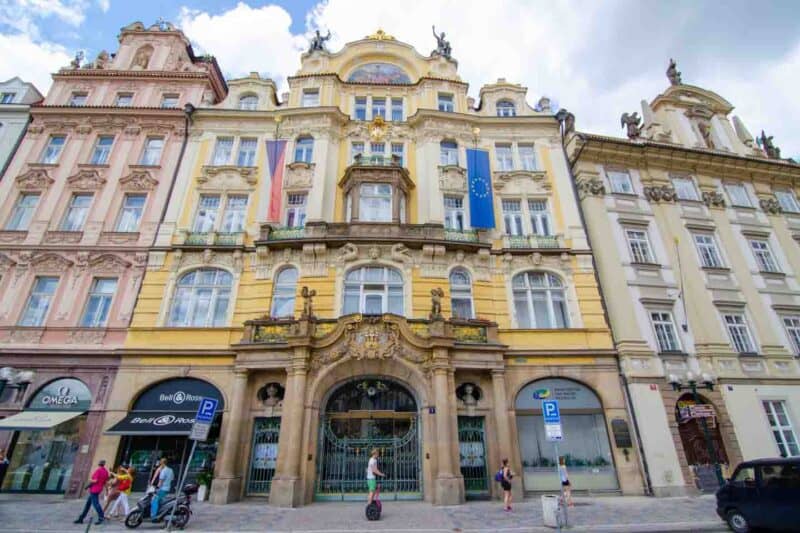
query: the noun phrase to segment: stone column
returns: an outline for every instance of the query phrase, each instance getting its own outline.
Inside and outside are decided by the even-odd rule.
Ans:
[[[226,504],[240,499],[242,484],[242,478],[238,464],[238,458],[243,431],[243,427],[248,379],[248,369],[236,369],[234,373],[233,389],[228,413],[224,416],[221,434],[222,438],[222,450],[217,465],[216,473],[210,497],[211,502],[217,504]]]
[[[505,379],[505,369],[494,369],[491,371],[492,377],[492,383],[495,423],[497,434],[498,450],[500,455],[499,460],[508,458],[513,471],[516,475],[516,482],[512,482],[512,494],[515,500],[522,501],[523,495],[523,489],[522,480],[523,476],[521,464],[516,457],[512,457],[512,434],[510,428],[511,421],[507,404],[507,397]],[[489,470],[493,477],[500,464],[498,460],[498,464]]]
[[[434,370],[433,386],[435,393],[436,425],[436,448],[438,471],[435,483],[434,503],[441,505],[452,505],[464,503],[464,489],[463,478],[454,466],[456,463],[454,459],[458,456],[452,430],[455,413],[451,408],[450,395],[454,393],[449,386],[449,366],[441,363]],[[445,358],[447,353],[445,348],[444,353]]]

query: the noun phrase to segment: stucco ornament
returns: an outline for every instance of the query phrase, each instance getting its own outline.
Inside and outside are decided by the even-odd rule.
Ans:
[[[349,243],[345,243],[340,250],[339,255],[339,261],[345,263],[349,262],[354,261],[358,258],[358,248],[355,244]]]
[[[707,191],[702,193],[702,199],[706,206],[711,207],[724,208],[726,204],[725,198],[723,194],[717,191]]]
[[[640,137],[642,128],[641,119],[636,111],[633,114],[623,113],[621,117],[621,127],[626,129],[627,137],[632,140]]]
[[[91,170],[85,169],[80,171],[76,174],[67,178],[67,182],[71,188],[81,190],[96,190],[101,189],[106,182],[106,179],[102,178],[96,170]]]
[[[16,178],[15,182],[19,189],[29,191],[41,191],[45,190],[54,183],[53,179],[49,177],[46,170],[42,169],[31,169]]]
[[[678,85],[682,84],[681,76],[681,72],[677,71],[677,65],[674,59],[670,59],[670,63],[666,72],[666,75],[672,85]]]
[[[644,187],[644,194],[647,199],[654,202],[674,202],[676,199],[676,194],[674,189],[666,184],[661,186],[654,186]]]
[[[779,203],[776,198],[772,197],[767,197],[759,199],[759,204],[762,210],[767,213],[773,215],[777,215],[782,213],[782,209]]]
[[[397,262],[404,263],[411,262],[412,258],[409,250],[406,246],[401,243],[395,243],[391,248],[391,259]]]
[[[153,47],[149,45],[144,45],[138,49],[133,59],[131,66],[131,70],[146,70],[148,66],[151,56],[153,52]]]
[[[606,191],[603,182],[598,178],[595,177],[587,179],[579,180],[577,184],[578,190],[581,198],[588,196],[604,196]]]
[[[133,171],[133,172],[119,181],[121,188],[127,191],[141,191],[154,189],[158,184],[158,180],[152,177],[148,171],[138,171]]]

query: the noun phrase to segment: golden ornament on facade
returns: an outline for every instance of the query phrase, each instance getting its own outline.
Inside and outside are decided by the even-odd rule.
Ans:
[[[381,115],[377,115],[373,120],[369,127],[369,132],[370,136],[373,141],[381,141],[385,138],[387,131],[387,125],[385,121]]]
[[[367,36],[366,39],[377,40],[395,40],[395,37],[384,32],[385,31],[379,28],[376,32],[372,34]]]

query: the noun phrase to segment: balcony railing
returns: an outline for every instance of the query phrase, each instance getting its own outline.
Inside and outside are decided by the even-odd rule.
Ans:
[[[301,239],[305,237],[305,227],[274,227],[270,229],[268,236],[268,240],[273,241],[288,240]]]
[[[555,249],[564,248],[559,235],[550,235],[546,236],[540,235],[529,235],[525,236],[513,235],[505,235],[503,238],[503,247],[515,249]]]
[[[444,230],[444,236],[445,240],[459,242],[475,243],[479,242],[478,230],[463,230],[447,229]]]
[[[396,155],[389,156],[356,154],[354,158],[353,166],[373,166],[396,167],[402,167],[402,161],[400,157]]]
[[[244,232],[221,233],[217,232],[183,232],[183,242],[178,244],[193,246],[207,246],[211,245],[220,246],[240,246],[244,244]]]

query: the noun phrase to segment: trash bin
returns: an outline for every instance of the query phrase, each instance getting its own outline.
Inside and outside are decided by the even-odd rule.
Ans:
[[[558,525],[557,519],[558,507],[558,500],[559,496],[555,495],[542,495],[541,497],[543,516],[543,520],[544,526],[556,528]]]

